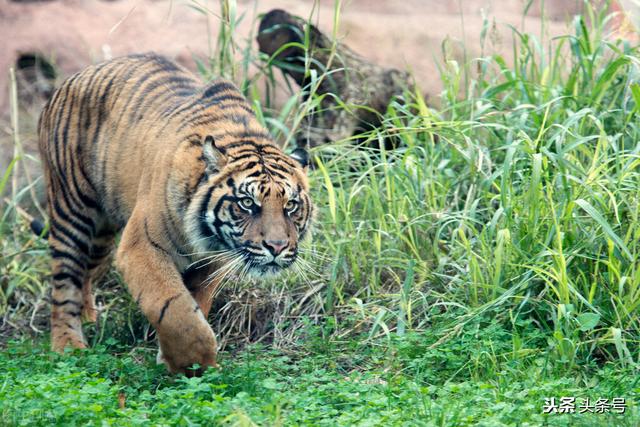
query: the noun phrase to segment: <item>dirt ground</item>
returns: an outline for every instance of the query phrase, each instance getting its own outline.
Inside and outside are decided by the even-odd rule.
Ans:
[[[92,0],[16,1],[0,0],[0,114],[6,113],[8,106],[7,71],[22,54],[35,53],[51,59],[63,75],[68,75],[87,65],[109,57],[144,51],[156,51],[177,59],[194,70],[193,57],[207,57],[218,31],[219,22],[214,15],[219,15],[219,1],[130,0],[104,1]],[[544,30],[547,37],[560,34],[573,15],[580,10],[582,2],[575,0],[546,1],[542,12],[538,0],[530,7],[527,18],[523,18],[525,0],[453,0],[447,1],[425,0],[345,0],[343,4],[338,34],[340,39],[362,55],[375,62],[412,71],[423,90],[434,98],[441,88],[436,65],[442,58],[442,42],[447,39],[454,46],[453,53],[462,57],[462,42],[466,42],[467,57],[478,56],[484,15],[494,27],[486,51],[509,53],[510,25],[540,34],[542,27],[540,17],[543,13],[550,19]],[[334,1],[322,0],[315,8],[313,0],[238,0],[237,16],[243,16],[238,28],[237,39],[243,46],[250,35],[254,40],[257,15],[278,7],[304,17],[310,16],[322,30],[332,33]],[[201,5],[210,10],[209,16],[194,9],[193,5]]]

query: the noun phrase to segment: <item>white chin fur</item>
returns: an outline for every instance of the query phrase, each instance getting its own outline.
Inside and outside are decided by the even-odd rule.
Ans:
[[[288,268],[281,268],[275,269],[271,268],[265,269],[261,269],[260,267],[256,267],[248,270],[247,274],[250,277],[258,279],[272,279],[278,277],[283,271]]]

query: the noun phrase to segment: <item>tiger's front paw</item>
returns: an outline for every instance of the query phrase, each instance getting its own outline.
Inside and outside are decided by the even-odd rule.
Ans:
[[[157,328],[160,345],[160,351],[158,355],[158,361],[164,362],[171,373],[180,373],[190,376],[199,376],[210,366],[217,367],[216,358],[218,347],[215,335],[200,310],[195,310],[189,305],[185,304],[185,308],[179,305],[183,302],[189,301],[185,298],[176,300],[175,310],[173,313],[181,313],[181,316],[166,316]],[[194,364],[199,364],[199,369],[190,369]]]
[[[160,347],[157,358],[157,363],[164,363],[171,373],[181,373],[187,376],[201,376],[208,367],[218,367],[216,359],[217,353],[217,344],[213,332],[207,325],[206,330],[202,330],[197,333],[189,334],[168,336],[160,334]],[[200,365],[195,369],[192,368],[194,364]]]

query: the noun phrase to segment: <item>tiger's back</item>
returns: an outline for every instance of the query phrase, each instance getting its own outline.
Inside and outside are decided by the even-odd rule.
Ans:
[[[135,196],[135,188],[144,170],[140,166],[148,157],[150,149],[164,130],[170,132],[184,122],[186,114],[191,114],[193,108],[184,108],[186,99],[196,97],[202,84],[188,71],[163,57],[151,54],[122,57],[87,68],[66,80],[54,94],[43,110],[39,124],[40,148],[46,169],[62,176],[62,180],[73,185],[68,190],[82,200],[114,215],[114,219],[123,227],[132,204],[128,196],[123,200],[114,196],[120,192],[112,191],[114,186],[121,186],[125,192]],[[78,171],[72,177],[76,180],[70,183],[65,180],[67,170]],[[160,147],[165,150],[174,148],[181,142],[179,137],[172,140],[174,147]]]
[[[193,362],[204,366],[215,365],[215,338],[206,321],[215,284],[226,267],[266,275],[287,268],[296,260],[298,240],[303,238],[309,225],[312,209],[306,177],[306,155],[286,156],[257,120],[249,104],[231,82],[221,79],[203,86],[190,72],[163,57],[151,54],[124,57],[86,68],[63,83],[44,108],[39,121],[39,144],[44,168],[50,218],[49,242],[52,256],[52,349],[85,347],[80,320],[96,320],[91,286],[110,266],[116,233],[123,230],[116,261],[131,293],[158,332],[164,360],[171,371],[183,372]],[[188,268],[207,257],[212,258],[197,271]]]

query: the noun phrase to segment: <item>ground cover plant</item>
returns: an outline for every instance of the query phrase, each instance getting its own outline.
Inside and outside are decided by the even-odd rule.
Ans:
[[[440,68],[444,88],[438,109],[428,106],[417,87],[389,107],[380,127],[357,140],[394,138],[399,142],[397,150],[377,150],[346,140],[313,149],[316,166],[310,173],[319,214],[299,270],[268,284],[227,282],[211,320],[223,344],[220,370],[210,370],[200,379],[171,377],[154,364],[153,335],[114,271],[101,287],[102,312],[97,325],[86,325],[91,349],[60,356],[48,353],[47,334],[30,332],[45,329],[48,276],[46,244],[31,233],[15,206],[27,204],[32,189],[12,186],[12,173],[31,158],[21,152],[20,135],[16,133],[16,158],[0,178],[0,189],[10,198],[1,211],[0,310],[3,319],[0,358],[0,424],[206,425],[210,424],[265,425],[639,425],[640,301],[639,132],[640,97],[638,47],[608,36],[609,9],[586,5],[584,15],[575,17],[569,34],[548,41],[513,28],[513,61],[487,54],[458,64],[445,55]],[[232,76],[253,102],[258,115],[283,144],[291,148],[303,116],[320,103],[317,96],[303,100],[297,88],[281,109],[258,96],[258,84],[275,85],[276,68],[234,37],[234,27],[241,18],[234,1],[223,1],[220,15],[224,22],[214,55],[197,60],[204,79],[220,74]],[[580,413],[579,405],[585,400],[626,398],[626,413]],[[576,414],[542,414],[546,398],[576,397]],[[306,91],[313,93],[323,75],[312,74]],[[491,24],[486,22],[482,45],[491,43]],[[195,2],[197,13],[214,13]],[[340,2],[336,4],[335,25],[339,25]],[[15,103],[13,129],[20,114]]]

